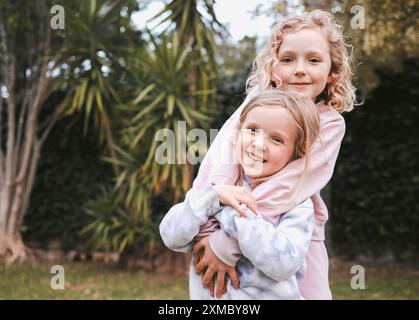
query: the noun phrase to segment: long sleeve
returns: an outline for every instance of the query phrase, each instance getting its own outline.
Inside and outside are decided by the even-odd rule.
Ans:
[[[167,247],[175,251],[182,252],[190,251],[192,247],[194,237],[198,234],[200,227],[208,221],[208,218],[212,216],[221,209],[217,193],[213,189],[211,184],[209,184],[201,191],[193,188],[188,191],[185,197],[185,201],[174,205],[165,216],[161,222],[159,227],[161,236],[164,243]]]
[[[284,214],[280,218],[276,226],[271,222],[264,219],[249,212],[248,217],[244,218],[240,217],[232,207],[226,206],[221,209],[215,216],[220,223],[223,230],[237,240],[242,253],[255,267],[268,276],[276,281],[280,281],[290,277],[295,274],[305,266],[305,257],[309,249],[314,223],[314,211],[312,201],[308,199],[295,208]]]

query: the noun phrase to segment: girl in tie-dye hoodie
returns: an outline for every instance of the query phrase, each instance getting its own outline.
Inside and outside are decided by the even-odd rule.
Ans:
[[[205,235],[205,230],[199,230],[211,219],[217,222],[210,227],[220,228],[237,241],[242,254],[236,265],[240,285],[238,289],[233,288],[231,282],[227,282],[227,289],[222,299],[302,299],[297,280],[305,275],[305,257],[309,247],[314,225],[314,213],[313,204],[310,199],[306,199],[284,214],[258,214],[246,208],[242,217],[233,207],[220,205],[220,199],[226,192],[209,182],[202,191],[192,187],[186,195],[185,201],[172,207],[160,223],[160,234],[166,246],[175,251],[186,252],[191,250],[197,238]],[[310,98],[297,94],[292,95],[281,90],[274,89],[260,92],[247,102],[241,113],[237,130],[230,135],[235,141],[234,160],[240,168],[240,174],[236,184],[251,191],[275,177],[289,162],[303,157],[306,169],[310,166],[309,152],[312,144],[318,137],[320,124],[317,109]],[[209,288],[202,288],[200,276],[195,272],[195,255],[191,261],[189,278],[190,299],[211,299]],[[297,185],[295,193],[299,192]],[[305,178],[303,173],[301,181]]]

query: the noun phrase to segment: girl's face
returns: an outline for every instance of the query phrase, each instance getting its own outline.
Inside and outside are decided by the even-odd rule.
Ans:
[[[257,178],[269,176],[281,170],[289,161],[294,151],[297,132],[291,121],[291,115],[285,108],[275,107],[266,107],[260,106],[250,110],[241,128],[238,140],[238,159],[246,175],[250,178]]]
[[[331,73],[331,61],[328,43],[324,35],[319,29],[304,28],[295,32],[285,34],[279,49],[278,57],[278,63],[273,67],[274,79],[279,86],[281,83],[275,78],[278,77],[282,80],[281,88],[289,92],[299,92],[309,97],[315,102],[316,98],[332,80]]]

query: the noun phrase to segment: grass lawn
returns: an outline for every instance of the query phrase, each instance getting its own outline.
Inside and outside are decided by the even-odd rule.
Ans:
[[[36,267],[22,266],[15,266],[9,269],[0,266],[0,299],[188,299],[187,275],[173,276],[166,274],[160,274],[143,271],[120,271],[111,267],[87,262],[63,264],[65,271],[65,290],[51,290],[50,281],[53,276],[50,272],[51,265],[41,265]],[[419,299],[419,272],[417,268],[396,266],[392,267],[365,267],[365,290],[353,290],[350,285],[351,278],[355,275],[350,273],[350,265],[343,265],[331,271],[331,287],[334,299]]]

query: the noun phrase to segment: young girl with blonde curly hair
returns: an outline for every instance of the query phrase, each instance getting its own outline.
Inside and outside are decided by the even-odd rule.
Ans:
[[[300,292],[305,299],[331,299],[328,278],[328,257],[324,242],[325,238],[324,232],[325,224],[328,219],[328,211],[320,195],[321,190],[331,178],[345,131],[345,122],[340,113],[352,111],[355,101],[355,89],[351,83],[352,75],[348,50],[349,46],[345,43],[341,25],[335,20],[332,14],[319,10],[285,20],[276,26],[265,48],[257,55],[252,72],[247,81],[247,89],[248,95],[243,103],[225,123],[206,154],[193,185],[196,189],[201,190],[210,182],[215,185],[221,204],[233,207],[240,215],[245,215],[244,206],[254,212],[258,212],[263,216],[273,216],[287,212],[310,198],[314,206],[314,228],[306,258],[308,272],[298,282]],[[259,92],[271,88],[279,88],[290,93],[302,94],[312,99],[320,116],[320,133],[318,138],[313,144],[309,153],[310,163],[307,169],[304,158],[297,159],[289,163],[273,177],[255,187],[251,192],[235,185],[240,175],[240,166],[236,163],[219,162],[219,159],[234,153],[236,146],[233,129],[238,127],[241,112],[251,98]],[[201,227],[201,232],[196,239],[194,251],[196,255],[196,273],[204,271],[201,284],[205,287],[209,286],[213,296],[215,286],[217,298],[226,293],[226,289],[239,290],[236,264],[241,259],[242,253],[238,242],[221,228],[214,227],[215,223],[213,219]],[[224,282],[226,275],[228,276],[228,287]]]

